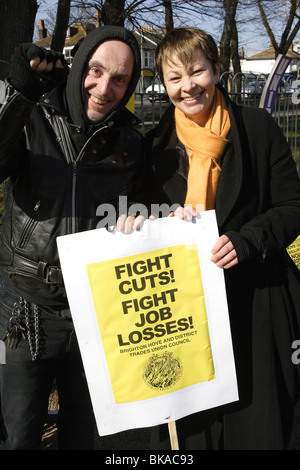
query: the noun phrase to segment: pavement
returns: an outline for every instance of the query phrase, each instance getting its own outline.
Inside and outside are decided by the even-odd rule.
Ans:
[[[111,450],[116,451],[135,450],[133,451],[145,450],[149,450],[150,431],[147,429],[136,429],[118,433],[113,435],[100,437],[95,429],[94,450],[110,451]],[[56,436],[57,430],[55,418],[50,416],[44,428],[44,434],[42,444],[42,450],[57,450],[57,445]]]
[[[143,429],[136,429],[123,432],[108,436],[100,437],[95,428],[95,446],[94,450],[99,450],[106,451],[110,450],[117,451],[133,450],[137,451],[142,450],[150,450],[149,446],[150,442],[150,428],[145,428]],[[50,396],[49,407],[49,411],[47,423],[45,424],[42,445],[42,450],[57,450],[56,436],[57,430],[56,422],[57,412],[56,397],[55,392],[52,395],[52,403]],[[300,399],[296,408],[294,427],[288,450],[300,450]]]
[[[94,450],[102,450],[106,451],[111,450],[116,451],[133,450],[137,451],[142,450],[146,451],[150,449],[150,428],[145,428],[143,429],[136,429],[123,432],[108,436],[100,437],[96,429],[95,432]],[[54,389],[50,397],[48,418],[44,428],[44,432],[42,444],[42,450],[57,450],[56,434],[57,430],[56,421],[58,409],[58,400],[56,390]],[[300,399],[295,410],[295,417],[294,426],[288,450],[300,450]]]
[[[122,432],[107,436],[100,437],[98,434],[97,429],[95,429],[94,444],[94,450],[112,450],[116,451],[121,450],[149,450],[150,436],[150,431],[149,427],[144,429],[136,429]],[[57,450],[57,425],[56,423],[58,411],[58,398],[56,388],[54,387],[49,399],[49,403],[47,421],[44,427],[44,431],[42,443],[42,450]]]

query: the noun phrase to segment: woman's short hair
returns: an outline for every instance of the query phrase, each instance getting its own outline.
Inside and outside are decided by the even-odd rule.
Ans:
[[[163,65],[175,54],[184,65],[193,61],[196,55],[199,50],[203,53],[207,60],[211,63],[214,74],[216,71],[216,65],[219,61],[219,55],[217,46],[212,36],[200,29],[191,27],[179,27],[171,30],[167,33],[158,46],[156,52],[156,64],[158,73],[162,82],[164,82],[163,77]]]

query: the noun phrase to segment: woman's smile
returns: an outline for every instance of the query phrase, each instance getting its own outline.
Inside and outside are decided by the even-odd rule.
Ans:
[[[190,103],[199,101],[199,100],[202,95],[202,91],[194,95],[189,97],[182,97],[182,100],[188,103]]]
[[[163,65],[163,72],[164,80],[167,92],[172,103],[190,118],[200,125],[204,125],[209,115],[214,98],[216,84],[219,78],[219,67],[217,64],[214,72],[212,65],[200,50],[194,60],[188,63],[184,63],[175,55]]]

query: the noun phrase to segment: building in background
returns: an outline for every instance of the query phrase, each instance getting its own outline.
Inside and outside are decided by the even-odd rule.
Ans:
[[[133,32],[137,40],[140,47],[141,55],[142,70],[141,79],[137,91],[139,92],[143,92],[150,86],[154,79],[155,71],[155,51],[160,41],[165,33],[165,29],[158,30],[154,30],[153,27],[148,26],[146,27],[142,27]],[[88,24],[80,23],[68,28],[63,52],[68,63],[71,66],[74,55],[81,42],[91,30],[98,26],[98,20],[96,19],[95,24],[87,23]],[[45,26],[45,22],[41,19],[39,23],[39,40],[34,43],[49,50],[51,46],[52,36],[48,36],[47,28]]]
[[[269,49],[266,50],[246,58],[244,57],[241,58],[241,68],[243,73],[253,73],[257,75],[262,74],[268,75],[271,71],[274,65],[276,60],[276,56],[274,46],[270,45]],[[293,58],[291,63],[286,71],[287,74],[294,75],[295,78],[298,78],[299,74],[300,62],[300,43],[295,43],[289,50],[286,56]]]

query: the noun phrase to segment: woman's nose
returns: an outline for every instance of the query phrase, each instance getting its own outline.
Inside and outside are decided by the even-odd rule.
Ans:
[[[188,76],[184,76],[186,77],[183,77],[182,85],[182,89],[187,92],[194,88],[195,85],[192,77]]]

